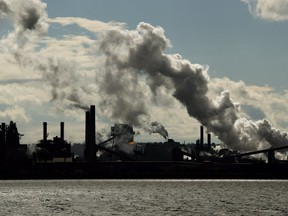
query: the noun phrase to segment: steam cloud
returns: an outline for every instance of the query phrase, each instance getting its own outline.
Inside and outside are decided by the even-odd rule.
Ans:
[[[209,77],[207,73],[208,68],[198,64],[193,64],[183,58],[178,54],[172,55],[164,54],[164,50],[171,44],[164,34],[164,30],[160,27],[154,27],[151,25],[143,22],[138,25],[136,30],[112,30],[104,33],[98,42],[98,49],[104,53],[106,58],[106,64],[104,82],[101,83],[102,93],[115,97],[117,103],[120,90],[129,86],[127,82],[133,77],[133,88],[129,95],[135,92],[136,95],[142,93],[135,87],[141,85],[139,81],[141,75],[145,74],[151,92],[156,96],[158,88],[163,87],[173,90],[173,96],[185,106],[189,115],[195,118],[228,146],[236,150],[246,151],[265,148],[270,146],[275,147],[288,144],[288,137],[287,132],[282,132],[272,127],[268,120],[265,119],[260,121],[254,122],[239,116],[240,105],[236,103],[231,99],[228,91],[222,92],[220,96],[213,101],[207,97]],[[139,113],[146,114],[145,103],[139,96],[135,96],[139,98],[136,102],[141,109]],[[114,91],[109,91],[111,83],[115,88]],[[124,102],[121,107],[128,105]],[[126,83],[122,83],[121,80],[126,80]],[[117,82],[116,88],[113,81]],[[120,92],[121,99],[130,97],[122,97]]]

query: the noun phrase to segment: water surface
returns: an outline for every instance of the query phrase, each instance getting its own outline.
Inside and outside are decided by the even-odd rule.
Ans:
[[[288,215],[288,181],[282,180],[202,180],[25,180],[7,181],[0,181],[0,215],[154,215],[242,215]]]

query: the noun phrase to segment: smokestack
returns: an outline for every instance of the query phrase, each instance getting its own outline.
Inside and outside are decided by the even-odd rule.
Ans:
[[[204,128],[202,124],[200,127],[200,145],[201,147],[199,148],[203,148],[204,144]]]
[[[91,148],[90,146],[90,151],[89,156],[90,154],[90,160],[93,161],[96,159],[96,150],[97,152],[96,143],[96,116],[95,105],[91,105],[90,108],[90,128],[91,126],[90,133],[91,133],[90,136],[91,141],[90,142]]]
[[[97,152],[96,145],[96,135],[95,116],[95,105],[91,105],[90,107],[90,111],[86,111],[86,115],[85,132],[85,149],[84,153],[86,160],[91,161],[95,160],[96,156],[96,150]]]
[[[60,138],[63,142],[64,140],[64,122],[60,122]]]
[[[196,160],[199,160],[199,157],[200,153],[199,155],[200,151],[200,143],[199,139],[197,140],[196,141]]]
[[[90,132],[90,111],[86,111],[85,122],[85,142],[86,146],[88,144],[90,135],[89,136]]]
[[[91,142],[90,137],[90,133],[91,135],[90,130],[91,130],[90,125],[90,111],[86,111],[85,116],[85,143],[84,156],[86,160],[89,160],[89,154],[90,140]]]
[[[211,148],[211,134],[209,133],[207,133],[207,146],[210,151]]]
[[[43,122],[43,141],[46,142],[47,140],[47,122]]]
[[[91,134],[91,138],[90,136],[91,141],[91,145],[95,145],[96,143],[96,128],[95,119],[96,121],[95,114],[95,105],[91,105],[90,108],[90,120]]]

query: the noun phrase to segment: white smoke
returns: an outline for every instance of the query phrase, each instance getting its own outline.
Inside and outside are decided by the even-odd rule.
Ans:
[[[207,73],[208,68],[204,66],[190,63],[189,61],[182,58],[179,54],[173,55],[164,54],[164,50],[171,44],[164,34],[164,30],[160,27],[155,27],[146,23],[140,23],[135,30],[130,31],[126,30],[112,30],[104,33],[98,42],[98,49],[103,52],[106,58],[106,65],[105,70],[106,82],[102,82],[103,93],[114,97],[128,100],[129,98],[116,93],[124,86],[120,83],[116,83],[122,87],[112,92],[106,90],[107,85],[115,84],[108,81],[111,80],[132,80],[128,78],[132,76],[134,81],[133,85],[140,86],[139,76],[145,76],[152,94],[156,95],[158,87],[164,87],[169,89],[173,89],[173,96],[185,106],[190,116],[195,118],[228,146],[233,149],[242,151],[260,149],[270,145],[274,147],[287,143],[287,132],[281,133],[274,129],[267,120],[253,122],[240,116],[240,105],[234,102],[231,98],[228,91],[221,92],[223,93],[213,101],[207,97],[209,77]],[[146,104],[142,97],[137,101]],[[129,93],[135,92],[137,96],[137,89],[136,87]]]
[[[163,125],[156,121],[152,122],[151,121],[151,125],[147,127],[144,128],[145,130],[151,134],[153,133],[157,133],[161,135],[165,140],[168,139],[169,135],[168,137],[168,133],[167,131]]]

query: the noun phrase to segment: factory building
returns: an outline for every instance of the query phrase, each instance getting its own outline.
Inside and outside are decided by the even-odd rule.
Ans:
[[[195,178],[234,177],[238,176],[248,178],[257,178],[263,176],[271,178],[288,178],[288,165],[287,161],[280,161],[275,158],[275,151],[285,150],[288,146],[284,146],[245,153],[240,153],[229,151],[226,155],[225,150],[216,152],[214,148],[215,144],[211,143],[211,134],[207,132],[207,143],[204,139],[204,127],[200,125],[200,135],[195,144],[181,144],[172,139],[168,139],[164,142],[150,143],[138,143],[134,141],[134,137],[135,133],[132,126],[127,124],[115,124],[111,129],[111,136],[106,140],[100,143],[96,143],[96,134],[95,107],[93,104],[86,113],[85,130],[84,157],[79,160],[75,160],[74,154],[71,150],[71,144],[66,141],[64,135],[64,122],[60,122],[60,136],[56,136],[48,140],[48,128],[47,122],[43,122],[43,137],[36,145],[36,149],[31,158],[27,153],[27,145],[20,144],[21,135],[18,131],[16,123],[12,121],[8,124],[2,123],[0,129],[0,169],[1,171],[0,178],[23,178],[23,174],[27,178],[83,178],[101,178],[120,177],[129,178],[133,177],[138,178],[147,177],[156,178],[175,178],[188,177]],[[255,162],[241,159],[259,153],[267,154],[268,162]]]
[[[72,162],[73,158],[73,153],[71,153],[71,144],[64,140],[64,122],[60,122],[60,137],[56,136],[51,139],[47,139],[48,135],[47,130],[47,122],[43,122],[43,139],[39,141],[39,143],[35,146],[37,146],[36,150],[33,154],[34,161],[38,162]]]
[[[20,164],[24,164],[26,163],[28,158],[27,155],[27,145],[23,144],[20,144],[20,139],[23,135],[19,133],[15,122],[11,121],[10,122],[7,126],[5,123],[1,123],[0,132],[0,167],[7,169],[8,168],[14,168],[14,167],[19,165]]]

